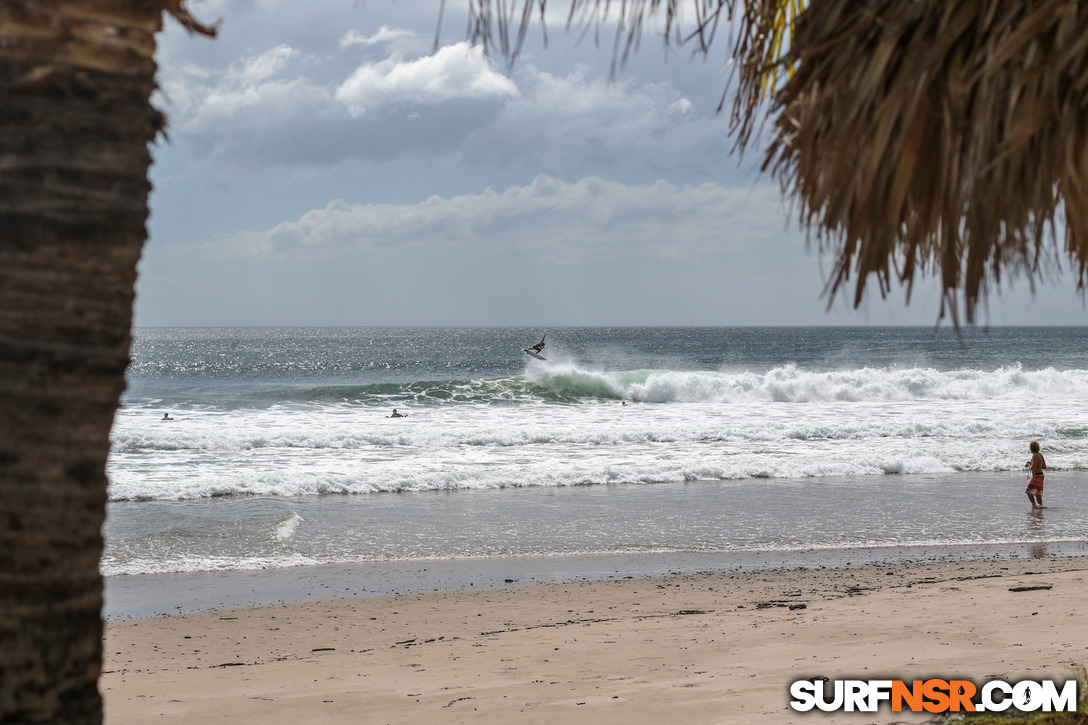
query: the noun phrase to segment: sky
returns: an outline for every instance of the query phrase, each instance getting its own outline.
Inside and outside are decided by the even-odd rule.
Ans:
[[[468,0],[448,0],[439,29],[439,3],[380,0],[195,0],[189,6],[200,22],[221,22],[217,39],[191,36],[170,18],[159,38],[159,91],[153,102],[168,115],[168,136],[154,145],[148,241],[138,272],[135,326],[328,325],[332,326],[827,325],[935,325],[939,318],[939,297],[932,279],[916,283],[909,306],[900,287],[882,299],[875,284],[860,306],[823,295],[831,263],[809,244],[776,180],[760,172],[762,148],[735,155],[727,115],[716,111],[729,82],[727,48],[722,41],[705,57],[661,42],[660,33],[648,27],[638,52],[613,74],[611,37],[566,30],[567,2],[552,0],[545,44],[538,25],[513,67],[466,43]],[[1022,279],[993,291],[979,322],[990,325],[1082,325],[1088,316],[1068,271],[1032,292]]]

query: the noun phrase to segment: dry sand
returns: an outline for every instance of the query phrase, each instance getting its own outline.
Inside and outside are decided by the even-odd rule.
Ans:
[[[159,723],[541,723],[556,724],[868,722],[923,721],[923,716],[797,713],[788,708],[788,683],[809,677],[917,679],[940,676],[975,680],[1068,678],[1070,665],[1088,662],[1088,558],[881,566],[853,569],[709,575],[369,598],[274,606],[107,624],[102,688],[108,725]]]

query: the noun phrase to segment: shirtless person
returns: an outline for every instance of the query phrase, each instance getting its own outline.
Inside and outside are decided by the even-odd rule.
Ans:
[[[1026,490],[1027,495],[1032,504],[1033,509],[1037,506],[1042,509],[1043,505],[1042,498],[1044,482],[1044,476],[1043,471],[1047,466],[1044,458],[1040,452],[1040,444],[1036,441],[1030,442],[1030,449],[1032,453],[1032,457],[1025,465],[1025,467],[1030,467],[1032,475]]]

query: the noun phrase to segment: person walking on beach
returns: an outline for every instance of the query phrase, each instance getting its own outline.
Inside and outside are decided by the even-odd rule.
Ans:
[[[1025,465],[1025,467],[1030,467],[1032,475],[1030,480],[1026,489],[1026,493],[1032,504],[1033,509],[1037,506],[1042,509],[1043,505],[1042,497],[1044,484],[1044,475],[1043,471],[1047,466],[1044,458],[1040,452],[1040,445],[1037,440],[1030,443],[1030,448],[1032,455]]]

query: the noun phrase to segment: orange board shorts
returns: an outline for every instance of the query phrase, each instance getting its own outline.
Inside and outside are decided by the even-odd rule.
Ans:
[[[1030,495],[1042,495],[1044,486],[1044,474],[1036,474],[1032,476],[1026,489],[1026,493]]]

